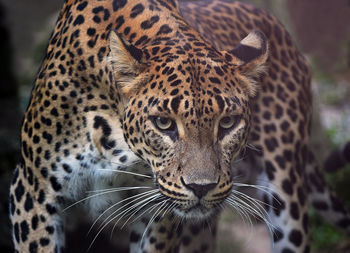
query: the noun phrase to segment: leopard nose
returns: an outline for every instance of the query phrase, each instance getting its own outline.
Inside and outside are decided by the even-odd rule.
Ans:
[[[182,178],[181,179],[181,180],[184,186],[191,190],[198,198],[201,198],[207,194],[208,192],[216,187],[217,183],[203,184],[198,184],[194,183],[186,184]]]

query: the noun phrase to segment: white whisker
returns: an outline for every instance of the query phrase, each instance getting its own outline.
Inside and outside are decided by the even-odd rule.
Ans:
[[[246,148],[248,148],[257,152],[261,152],[261,149],[260,149],[256,147],[250,143],[247,143],[246,146]]]
[[[113,226],[113,231],[115,227],[118,224],[121,219],[127,215],[130,210],[136,209],[136,213],[141,207],[141,209],[145,206],[159,198],[162,197],[160,193],[159,193],[155,195],[147,198],[131,206],[124,210],[113,218],[113,220],[119,216],[120,216]],[[121,228],[125,227],[124,226],[128,221],[131,217],[129,217],[126,221]],[[135,211],[130,214],[133,215]]]
[[[244,222],[244,223],[248,222],[250,226],[251,227],[252,227],[252,223],[251,219],[249,215],[246,211],[244,207],[245,206],[243,206],[235,201],[235,200],[230,199],[226,199],[226,203],[227,201],[237,212],[240,216]]]
[[[234,199],[235,203],[240,204],[241,207],[245,209],[244,210],[256,217],[260,217],[259,218],[264,216],[264,213],[259,209],[261,208],[257,207],[254,203],[247,203],[242,200],[243,199],[236,198]],[[249,205],[249,204],[253,204],[253,207]],[[253,208],[256,207],[257,209]]]
[[[147,178],[152,178],[150,179],[154,178],[151,176],[138,173],[128,171],[115,169],[98,169],[96,170],[107,171],[117,172],[120,173],[129,174],[133,175]]]
[[[169,211],[173,209],[173,206],[175,206],[175,203],[174,202],[170,204],[167,209],[163,212],[162,217],[163,218]]]
[[[257,189],[265,193],[271,197],[279,203],[281,202],[274,196],[273,195],[270,191],[271,189],[269,187],[260,185],[255,185],[240,183],[235,183],[236,186],[241,187],[249,187]]]
[[[248,195],[238,191],[234,190],[232,190],[232,194],[235,195],[235,194],[240,196],[249,201],[249,200],[255,202],[259,204],[259,206],[264,206],[262,205],[268,206],[272,208],[275,208],[271,205],[266,203],[265,202],[258,199],[253,198]]]
[[[137,186],[135,187],[126,187],[110,188],[106,189],[92,190],[86,192],[89,193],[99,193],[104,192],[115,191],[113,190],[119,191],[119,189],[121,189],[120,191],[128,190],[143,189],[150,189],[154,187],[148,186]]]
[[[264,202],[253,198],[241,192],[234,190],[233,189],[232,194],[229,198],[232,201],[236,204],[240,203],[241,207],[256,217],[257,217],[263,221],[267,225],[269,230],[272,231],[274,226],[267,220],[268,214],[263,205],[267,205],[268,204]],[[267,190],[270,188],[263,186],[257,185],[253,185],[236,183],[237,186],[250,187],[258,189],[267,193],[274,198],[270,192]],[[245,199],[248,203],[244,202]],[[238,194],[240,198],[237,197]]]
[[[96,194],[88,196],[70,205],[62,210],[62,212],[64,212],[70,208],[84,201],[101,195],[111,193],[122,191],[132,190],[137,189],[143,189],[152,188],[150,187],[119,187],[121,188],[116,188],[110,189],[100,190],[103,191]]]
[[[136,220],[143,216],[146,212],[150,212],[154,209],[160,204],[163,202],[160,202],[153,205],[154,206],[149,207],[140,214],[129,223],[132,223],[136,221]],[[160,196],[163,197],[165,196]]]
[[[238,195],[238,196],[232,194],[228,199],[232,202],[234,202],[234,204],[239,205],[246,211],[251,214],[257,218],[262,220],[267,226],[270,232],[272,232],[274,227],[274,225],[269,222],[268,218],[268,214],[265,209],[260,203],[265,204],[264,202],[255,199],[241,192],[235,191],[232,192]],[[239,196],[244,199],[238,198],[238,197]],[[246,200],[247,202],[243,201]]]
[[[105,219],[99,227],[99,228],[105,224],[106,222],[110,222],[110,220],[107,220],[111,218],[112,220],[116,217],[114,215],[119,211],[125,208],[133,203],[137,202],[136,204],[133,204],[133,206],[136,206],[140,204],[141,203],[136,201],[138,201],[143,198],[150,195],[156,194],[157,190],[154,191],[149,191],[142,194],[137,194],[140,195],[136,198],[134,198],[130,197],[121,201],[116,204],[118,204],[122,202],[124,202],[131,199],[134,199],[129,202],[126,203],[117,209],[115,210],[109,215]],[[148,197],[146,198],[151,198],[155,196],[150,196],[152,197]],[[125,210],[121,212],[124,213]],[[145,201],[143,200],[142,200],[140,201]],[[129,207],[126,209],[127,210]],[[137,196],[136,194],[135,196]],[[112,217],[113,216],[115,217]]]
[[[156,190],[152,190],[145,193],[140,193],[143,194],[143,195],[137,198],[126,204],[116,210],[106,218],[104,222],[99,226],[99,230],[92,241],[88,249],[89,250],[99,235],[109,223],[113,221],[115,217],[108,219],[115,214],[115,213],[129,204],[136,201],[141,198],[145,196],[144,195],[148,194],[154,194],[154,193],[159,190],[157,188]],[[131,198],[131,197],[127,199],[125,199],[117,203],[118,204],[122,203],[120,202],[124,202],[127,200]],[[93,225],[92,226],[97,222],[95,221]],[[89,231],[90,232],[92,227],[91,227]],[[113,206],[116,205],[115,203]],[[98,216],[101,217],[101,216],[102,215]],[[104,213],[106,212],[105,210]],[[140,195],[139,193],[138,195]],[[134,195],[133,197],[135,197]]]
[[[133,201],[126,204],[127,205],[145,196],[156,193],[158,190],[159,189],[155,189],[149,191],[140,193],[136,195],[132,196],[122,200],[117,203],[114,204],[108,208],[101,214],[97,217],[91,226],[87,234],[89,234],[97,222],[103,215],[116,206],[129,200],[134,199]],[[126,206],[124,204],[123,206],[116,210],[117,211],[122,208]],[[109,216],[108,216],[105,220],[109,218],[109,217],[113,215],[113,214]]]
[[[149,227],[153,222],[158,215],[159,214],[159,210],[161,210],[162,206],[165,205],[168,200],[167,199],[163,201],[158,203],[157,205],[162,204],[154,213],[151,218],[146,227],[143,233],[140,243],[142,244],[144,237],[149,228]]]

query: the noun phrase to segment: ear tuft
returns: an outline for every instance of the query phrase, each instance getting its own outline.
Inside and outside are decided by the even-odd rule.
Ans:
[[[265,64],[267,60],[268,56],[268,46],[267,39],[264,33],[258,30],[254,30],[248,34],[233,50],[229,52],[234,58],[231,60],[236,63],[237,63],[239,72],[248,79],[248,84],[246,88],[247,91],[250,96],[255,96],[256,90],[256,79],[259,75],[265,71]]]
[[[254,30],[248,34],[239,44],[236,48],[231,51],[231,53],[244,63],[247,63],[260,58],[260,62],[265,62],[267,58],[268,55],[267,50],[268,52],[267,40],[265,34],[258,30]]]
[[[125,40],[115,32],[111,30],[109,42],[111,62],[115,61],[119,63],[123,66],[125,65],[129,65],[131,72],[136,66],[136,65],[142,61],[143,54],[142,50],[141,50],[137,48],[127,41]]]
[[[148,76],[145,72],[146,64],[142,62],[144,55],[142,50],[137,48],[129,42],[125,40],[115,32],[111,31],[109,39],[110,54],[108,60],[111,64],[114,72],[114,76],[117,84],[117,86],[120,91],[122,96],[127,97],[134,91],[135,93],[138,89],[144,83]]]

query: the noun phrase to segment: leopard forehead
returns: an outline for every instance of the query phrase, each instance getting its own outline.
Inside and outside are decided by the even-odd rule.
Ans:
[[[221,66],[217,64],[214,65],[204,59],[197,63],[193,63],[190,59],[182,60],[181,59],[173,62],[164,61],[159,63],[156,60],[150,69],[150,75],[148,81],[131,100],[131,103],[136,103],[139,107],[142,102],[148,101],[143,104],[143,111],[152,114],[177,115],[184,119],[191,115],[196,116],[198,120],[205,115],[212,118],[221,114],[236,113],[245,113],[248,102],[248,97],[244,91],[244,85],[243,81],[235,76],[235,70],[231,66],[222,64]]]

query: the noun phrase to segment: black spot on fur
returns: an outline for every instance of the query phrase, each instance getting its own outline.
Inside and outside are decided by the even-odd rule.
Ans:
[[[26,195],[26,199],[24,205],[25,211],[27,212],[31,210],[32,208],[33,210],[33,202],[32,198],[29,194],[28,192]]]
[[[281,253],[296,253],[294,251],[288,248],[284,248]]]
[[[299,247],[302,243],[302,233],[299,231],[294,229],[290,232],[289,236],[289,240],[296,246]]]
[[[167,24],[163,24],[165,25],[162,25],[157,33],[157,35],[161,35],[171,33],[172,31],[172,30]]]
[[[44,229],[50,234],[53,234],[55,230],[53,226],[48,226]]]
[[[34,215],[32,218],[31,222],[31,226],[33,230],[36,230],[37,229],[39,220],[37,215]]]
[[[46,208],[47,212],[51,215],[58,213],[57,212],[56,208],[52,205],[50,204],[46,204]]]
[[[50,182],[52,187],[56,192],[61,190],[62,188],[62,187],[60,183],[58,183],[57,178],[53,176],[50,177]]]
[[[24,194],[24,187],[21,180],[19,180],[17,187],[15,189],[15,194],[17,202],[20,202],[22,198],[22,197]]]
[[[130,241],[131,243],[135,243],[139,241],[140,237],[140,234],[136,233],[135,231],[131,231],[130,236]]]
[[[50,242],[50,240],[49,239],[44,237],[45,238],[41,238],[40,241],[40,245],[43,246],[47,246]]]
[[[176,113],[178,112],[178,110],[181,100],[180,96],[178,96],[174,98],[171,100],[171,107],[175,114]]]
[[[38,203],[41,204],[45,201],[45,192],[42,190],[40,190],[38,199]]]
[[[159,243],[158,242],[155,246],[156,249],[159,250],[163,250],[165,247],[165,243],[163,242]]]
[[[113,5],[113,11],[116,11],[122,8],[126,5],[127,1],[128,0],[113,0],[112,7]]]
[[[225,105],[225,103],[221,96],[217,95],[216,94],[215,99],[220,110],[220,112],[223,112]]]
[[[135,18],[136,17],[144,11],[144,6],[140,3],[138,4],[136,4],[132,9],[130,15],[131,18]]]
[[[21,235],[21,239],[23,242],[27,242],[26,241],[28,237],[29,231],[29,227],[27,221],[22,221],[20,224]]]
[[[34,241],[30,243],[29,246],[29,252],[32,253],[37,253],[38,251],[38,246],[37,242]]]
[[[83,24],[84,23],[84,19],[83,15],[78,15],[73,24],[74,26]]]
[[[281,240],[282,238],[283,240],[283,236],[284,236],[282,231],[281,230],[277,228],[277,230],[276,228],[273,232],[273,238],[275,243]]]
[[[279,216],[282,211],[284,210],[286,206],[285,207],[285,202],[278,196],[280,195],[274,194],[273,193],[273,198],[272,202],[273,210],[277,217],[278,216]]]
[[[282,188],[284,191],[286,193],[290,195],[294,194],[293,193],[293,188],[291,183],[288,179],[284,179],[286,180],[283,180],[282,184]]]
[[[141,28],[145,30],[152,28],[153,25],[159,21],[159,16],[155,15],[157,16],[153,16],[148,20],[146,20],[141,23]]]
[[[94,121],[93,127],[96,129],[98,129],[100,127],[102,128],[103,134],[103,135],[108,136],[110,135],[112,130],[108,123],[107,122],[104,118],[99,116],[95,116]]]
[[[290,211],[291,217],[296,220],[298,220],[300,216],[299,212],[299,208],[297,203],[296,202],[292,202],[291,204]]]
[[[266,160],[265,164],[265,168],[267,176],[268,176],[269,180],[273,180],[275,178],[274,173],[276,172],[276,168],[274,166],[270,161]]]

